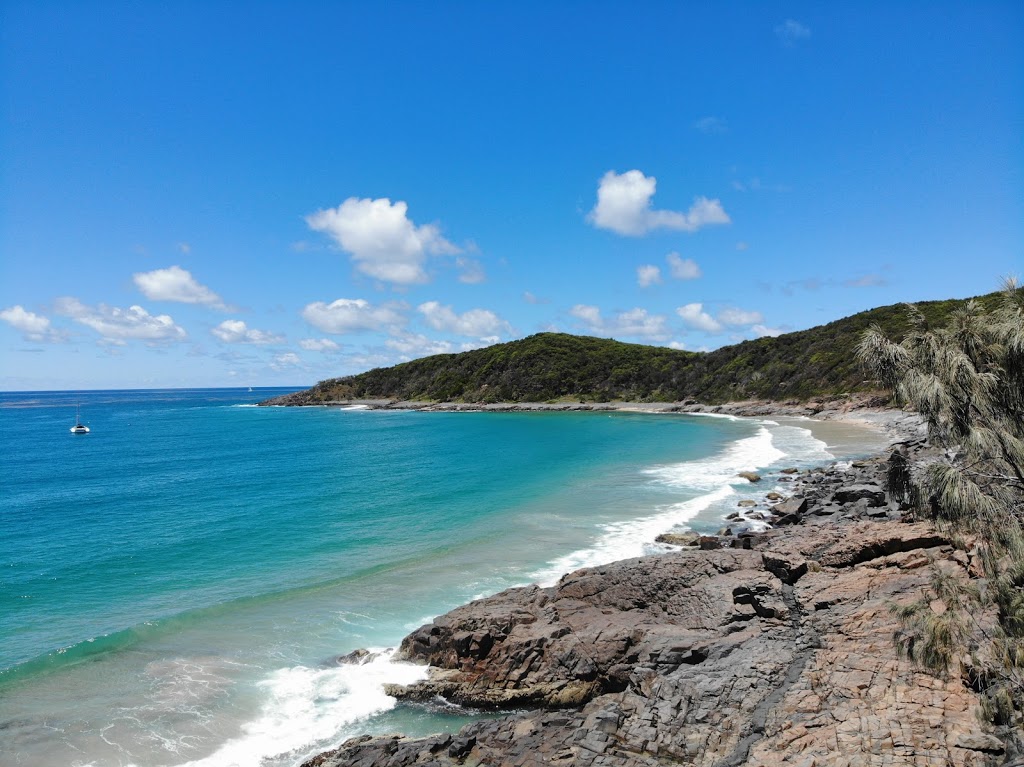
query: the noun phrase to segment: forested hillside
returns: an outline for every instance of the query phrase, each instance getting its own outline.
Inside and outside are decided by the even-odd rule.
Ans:
[[[706,353],[682,351],[599,338],[556,333],[542,333],[518,340],[458,354],[437,355],[355,375],[323,381],[308,390],[276,400],[272,404],[315,404],[337,400],[387,398],[405,400],[489,402],[541,402],[558,399],[585,401],[678,401],[688,399],[711,403],[743,399],[802,400],[815,396],[879,389],[878,381],[867,379],[854,353],[863,331],[875,324],[893,341],[901,341],[908,328],[905,307],[895,305],[877,308],[807,330],[747,341]],[[943,323],[952,310],[966,303],[966,299],[917,303],[918,307],[930,323]],[[984,306],[995,306],[999,293],[978,298]]]

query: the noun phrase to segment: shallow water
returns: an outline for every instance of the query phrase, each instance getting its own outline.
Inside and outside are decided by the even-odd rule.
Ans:
[[[624,413],[441,413],[246,407],[280,390],[0,394],[0,425],[9,448],[0,459],[3,479],[0,512],[0,761],[1,765],[289,765],[358,732],[403,730],[415,734],[460,727],[467,715],[458,709],[399,707],[381,691],[384,681],[412,681],[423,669],[389,662],[386,653],[364,666],[337,666],[333,658],[358,647],[391,648],[412,628],[461,603],[515,584],[552,581],[573,568],[664,550],[652,539],[673,526],[713,531],[752,487],[734,474],[866,454],[885,443],[874,431],[842,426],[823,443],[799,422]],[[77,400],[90,435],[69,434]]]

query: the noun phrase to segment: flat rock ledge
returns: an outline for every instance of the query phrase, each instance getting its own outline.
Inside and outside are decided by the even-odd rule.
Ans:
[[[466,706],[521,711],[467,725],[459,733],[412,739],[396,736],[355,738],[306,762],[304,767],[382,767],[472,765],[503,767],[575,766],[632,767],[677,764],[717,767],[789,765],[842,767],[896,765],[982,766],[1006,762],[1005,743],[985,730],[976,715],[979,699],[960,679],[936,677],[897,657],[891,637],[896,627],[889,605],[916,599],[929,580],[930,562],[968,578],[973,562],[928,523],[857,519],[835,524],[779,528],[759,536],[751,547],[680,551],[571,572],[551,588],[521,587],[460,607],[411,633],[399,650],[406,660],[432,665],[428,681],[390,691],[405,700],[429,700],[438,695]]]

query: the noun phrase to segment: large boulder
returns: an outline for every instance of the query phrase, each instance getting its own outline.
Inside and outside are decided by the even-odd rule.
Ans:
[[[853,503],[860,500],[867,500],[869,507],[882,506],[886,505],[885,493],[882,487],[876,484],[854,484],[839,488],[832,495],[832,500],[837,503],[844,504]]]

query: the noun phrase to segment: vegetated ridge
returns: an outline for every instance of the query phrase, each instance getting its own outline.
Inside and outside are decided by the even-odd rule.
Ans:
[[[358,399],[483,402],[541,402],[566,399],[588,402],[621,401],[675,402],[690,399],[710,404],[747,399],[806,400],[813,397],[878,390],[878,382],[868,379],[856,359],[855,350],[864,330],[875,324],[893,341],[900,342],[909,328],[904,305],[893,305],[865,311],[818,327],[739,343],[710,352],[691,352],[592,337],[549,332],[462,353],[435,355],[346,377],[324,380],[308,390],[266,401],[262,404],[307,405]],[[930,324],[943,324],[952,310],[963,306],[968,298],[916,303]],[[996,304],[998,292],[975,299],[988,309]]]

